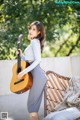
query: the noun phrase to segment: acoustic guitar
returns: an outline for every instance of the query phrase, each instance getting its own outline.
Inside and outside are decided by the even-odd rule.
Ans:
[[[30,89],[31,88],[33,83],[32,76],[31,72],[30,72],[26,74],[20,79],[18,79],[18,73],[20,72],[29,66],[29,63],[25,62],[26,61],[21,60],[20,53],[21,52],[19,52],[17,60],[17,63],[15,63],[12,70],[13,72],[12,81],[11,79],[10,88],[11,92],[16,93],[22,93]],[[17,44],[18,46],[18,51],[20,48],[20,43],[22,39],[22,35],[23,36],[21,33],[18,38]]]

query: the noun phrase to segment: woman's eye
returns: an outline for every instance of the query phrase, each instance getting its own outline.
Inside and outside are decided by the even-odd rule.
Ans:
[[[31,28],[28,29],[31,30]]]
[[[36,30],[34,29],[33,29],[34,31]]]

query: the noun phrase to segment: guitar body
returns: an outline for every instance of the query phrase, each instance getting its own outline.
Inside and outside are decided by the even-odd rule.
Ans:
[[[19,81],[18,77],[17,68],[17,64],[18,63],[14,64],[13,69],[12,68],[13,74],[12,79],[10,84],[10,88],[11,92],[16,93],[22,93],[28,90],[32,87],[32,82],[33,84],[32,79],[32,75],[29,71],[29,73],[24,75]],[[28,67],[30,65],[26,62],[21,60],[21,71]]]

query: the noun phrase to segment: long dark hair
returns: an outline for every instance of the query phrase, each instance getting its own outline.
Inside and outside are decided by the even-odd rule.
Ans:
[[[41,48],[41,53],[42,51],[44,46],[45,36],[46,38],[45,30],[43,24],[39,21],[36,21],[32,22],[28,28],[29,28],[30,30],[31,26],[36,25],[37,29],[39,32],[39,33],[36,38],[38,38],[40,42]]]

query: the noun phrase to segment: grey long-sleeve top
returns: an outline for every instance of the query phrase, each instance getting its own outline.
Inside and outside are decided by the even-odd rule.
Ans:
[[[25,74],[31,71],[32,70],[40,63],[41,59],[41,52],[40,41],[38,39],[35,39],[31,40],[31,42],[29,46],[25,49],[24,54],[22,57],[22,60],[29,61],[33,62],[32,63],[31,65],[23,70],[24,74]]]

